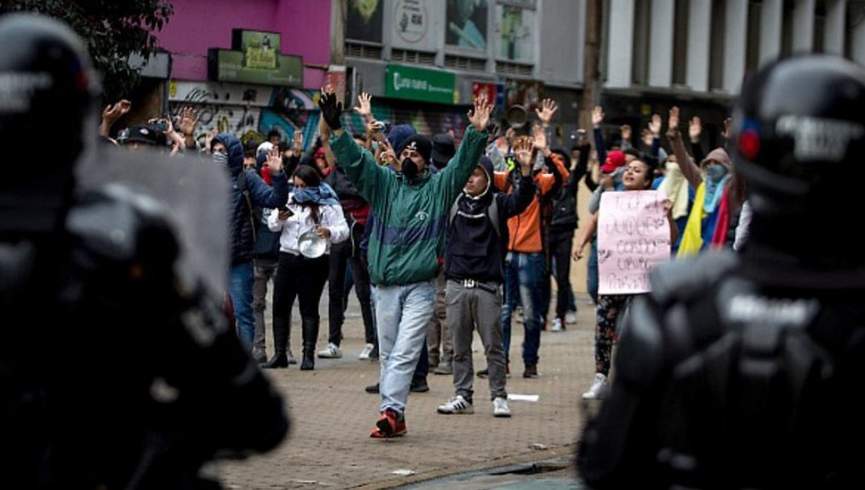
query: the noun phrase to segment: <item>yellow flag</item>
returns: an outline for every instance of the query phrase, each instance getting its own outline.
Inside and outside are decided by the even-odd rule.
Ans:
[[[677,258],[687,257],[697,255],[701,249],[703,243],[701,226],[704,215],[705,187],[705,181],[698,186],[690,214],[677,253]]]

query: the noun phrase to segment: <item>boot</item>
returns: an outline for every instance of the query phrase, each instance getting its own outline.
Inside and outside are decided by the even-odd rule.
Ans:
[[[302,318],[302,325],[303,347],[303,357],[300,369],[303,370],[314,370],[315,347],[318,334],[319,326],[318,318]]]
[[[287,368],[290,362],[287,352],[289,340],[289,324],[281,318],[275,318],[273,326],[273,332],[275,355],[266,363],[260,366],[265,369]]]
[[[287,355],[284,351],[275,353],[273,357],[269,361],[265,363],[260,365],[262,369],[268,369],[287,368],[289,364]]]

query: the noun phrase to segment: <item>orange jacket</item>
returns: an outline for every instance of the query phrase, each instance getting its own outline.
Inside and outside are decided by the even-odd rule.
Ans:
[[[548,193],[553,187],[555,183],[555,178],[553,174],[541,172],[534,176],[537,193],[530,204],[522,214],[513,217],[508,220],[509,236],[508,250],[523,253],[538,253],[543,251],[543,244],[541,232],[541,209],[540,198]],[[563,162],[561,156],[553,153],[550,158],[560,174],[563,181],[569,178],[570,174]],[[494,181],[497,188],[503,192],[509,191],[508,172],[495,172]]]

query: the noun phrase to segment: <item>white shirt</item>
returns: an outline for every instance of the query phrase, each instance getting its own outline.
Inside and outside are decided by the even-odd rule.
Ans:
[[[315,230],[316,226],[313,220],[310,207],[297,204],[293,202],[293,193],[289,193],[288,207],[293,214],[286,220],[279,220],[279,209],[273,209],[268,217],[267,223],[270,230],[275,232],[281,230],[280,241],[280,252],[290,253],[294,255],[300,255],[298,240],[304,233]],[[318,207],[319,217],[319,225],[328,229],[331,235],[326,248],[326,255],[330,252],[331,243],[338,243],[347,239],[349,235],[349,230],[341,205],[324,205]]]

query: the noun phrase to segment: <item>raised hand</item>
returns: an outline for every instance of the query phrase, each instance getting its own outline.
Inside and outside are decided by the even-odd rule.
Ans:
[[[657,114],[653,114],[650,122],[648,126],[649,130],[652,134],[653,137],[659,137],[661,132],[662,124],[662,119],[660,115],[656,113]]]
[[[99,131],[100,135],[108,137],[110,129],[117,120],[131,110],[131,102],[125,99],[124,99],[114,104],[106,106],[102,113],[102,120],[100,124]]]
[[[271,173],[277,173],[281,171],[283,167],[282,156],[277,146],[275,146],[268,152],[265,164],[269,169]]]
[[[631,138],[632,133],[632,129],[630,125],[625,124],[625,125],[620,126],[620,131],[621,137],[623,141],[629,141]]]
[[[731,135],[732,118],[728,117],[724,120],[723,126],[724,126],[721,134],[724,139],[729,139]]]
[[[678,124],[679,126],[679,108],[675,106],[670,109],[669,113],[668,122],[668,134],[673,134],[678,135],[679,131]]]
[[[199,117],[191,106],[186,106],[179,112],[179,123],[178,127],[181,133],[186,137],[193,136],[199,120]]]
[[[548,126],[551,120],[557,111],[558,109],[556,102],[551,99],[544,99],[541,103],[541,108],[535,110],[537,115],[541,122],[545,127]]]
[[[536,143],[532,137],[522,137],[517,139],[514,145],[514,153],[519,164],[523,175],[529,175],[534,164],[533,153],[533,149]]]
[[[293,132],[292,149],[296,155],[300,155],[303,150],[303,131],[298,129]]]
[[[363,91],[358,97],[358,106],[354,107],[353,110],[363,117],[364,120],[368,122],[372,119],[371,100],[371,95]]]
[[[699,141],[702,131],[702,126],[701,119],[697,116],[695,116],[690,119],[689,124],[689,137],[692,143],[696,143]]]
[[[322,89],[319,101],[319,105],[322,114],[322,118],[331,130],[336,130],[341,129],[340,115],[341,115],[343,109],[342,104],[338,102],[335,94],[329,86]]]
[[[114,104],[106,106],[102,113],[102,119],[112,124],[118,119],[130,111],[131,107],[131,101],[123,99]]]
[[[604,112],[601,106],[595,106],[592,111],[592,124],[594,128],[598,128],[604,119]]]
[[[485,131],[488,124],[493,107],[487,100],[486,93],[482,92],[474,101],[474,108],[468,112],[467,117],[476,130],[480,132]]]

